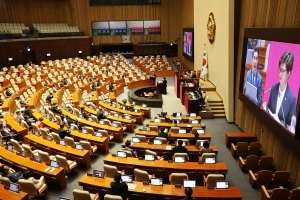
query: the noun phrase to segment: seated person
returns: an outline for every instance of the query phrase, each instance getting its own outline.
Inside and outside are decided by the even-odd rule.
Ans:
[[[33,119],[31,118],[29,117],[31,116],[26,115],[25,117],[25,121],[29,127],[32,127],[32,123],[35,123]]]
[[[35,179],[34,177],[30,177],[30,172],[28,171],[24,171],[23,174],[23,179],[32,181],[34,184],[36,188],[37,188],[45,182],[44,176],[41,176],[40,179]]]
[[[131,142],[132,141],[127,140],[125,143],[125,148],[123,148],[120,150],[129,151],[131,152],[133,157],[136,157],[136,153],[130,148]]]
[[[67,125],[70,126],[71,126],[72,123],[74,123],[72,120],[69,116],[68,114],[66,117]]]
[[[15,133],[9,129],[3,124],[1,122],[0,127],[0,132],[2,136],[8,139],[12,138],[18,141],[19,141],[19,137],[18,134]]]
[[[81,114],[83,118],[87,119],[89,116],[88,112],[87,114],[86,111],[85,112],[84,107],[81,107],[81,113],[79,114]]]
[[[27,105],[26,105],[24,110],[23,113],[24,118],[26,115],[30,117],[30,118],[34,117],[32,115],[33,111],[31,109],[30,110],[28,105]]]
[[[9,167],[7,166],[1,166],[0,169],[0,173],[2,173],[2,176],[8,178],[11,182],[16,183],[18,182],[18,180],[23,178],[23,174],[20,172],[11,172]]]
[[[66,136],[70,136],[70,132],[66,130],[64,130],[64,124],[60,124],[60,128],[59,128],[57,133],[58,133],[61,139],[62,139]]]
[[[4,102],[3,98],[2,100],[2,95],[0,95],[0,105],[1,107]]]
[[[91,90],[94,91],[95,91],[97,86],[96,83],[92,83],[94,84],[91,84]]]
[[[161,128],[159,132],[158,133],[158,137],[162,137],[168,139],[168,132],[165,132],[165,128]]]
[[[8,87],[5,92],[5,94],[8,98],[9,97],[13,94],[12,93],[9,89]]]
[[[178,127],[178,123],[176,119],[174,120],[173,121],[173,125],[174,127]]]
[[[58,112],[59,114],[59,110],[60,110],[56,103],[53,103],[50,108],[50,112],[51,110],[52,112],[57,114]]]
[[[65,77],[63,80],[64,85],[67,85],[68,83],[67,79]]]
[[[111,182],[110,187],[111,185],[111,193],[112,195],[116,195],[121,196],[123,200],[126,200],[128,191],[128,187],[126,183],[123,183],[121,179],[121,175],[120,173],[116,173],[115,178],[114,176],[114,181],[116,182]]]
[[[114,88],[114,87],[113,83],[110,83],[109,87],[109,91],[112,92],[112,91]]]
[[[43,128],[44,126],[43,125],[43,121],[42,123],[43,119],[41,116],[36,122],[37,127],[39,128]]]
[[[21,111],[17,110],[19,111],[16,111],[16,119],[19,121],[17,122],[25,121],[25,119],[23,115],[22,117]]]
[[[19,96],[17,96],[15,101],[18,101],[22,107],[23,106],[25,105],[25,102],[21,100]]]
[[[178,146],[175,146],[173,150],[175,154],[176,153],[187,153],[188,152],[186,148],[183,146],[181,145],[183,145],[183,141],[182,140],[178,140]]]
[[[196,145],[197,141],[198,139],[199,141],[199,134],[197,132],[193,135],[196,136],[190,140],[190,145]]]
[[[204,141],[203,145],[204,146],[200,148],[199,154],[208,153],[213,153],[213,151],[211,147],[210,149],[210,145],[208,141]]]
[[[51,101],[53,97],[52,93],[48,93],[50,94],[46,97],[46,102],[49,103],[51,103]]]
[[[8,166],[7,167],[9,168],[8,172],[13,173],[15,173],[15,170]],[[3,167],[7,165],[0,163],[0,167],[3,166]]]
[[[101,80],[98,80],[97,85],[97,87],[102,85]]]
[[[197,200],[193,197],[192,196],[193,191],[192,188],[188,187],[184,189],[186,190],[185,191],[186,197],[180,200]]]
[[[99,122],[101,119],[106,119],[106,116],[102,113],[104,112],[100,110],[98,111],[97,112],[97,118]]]

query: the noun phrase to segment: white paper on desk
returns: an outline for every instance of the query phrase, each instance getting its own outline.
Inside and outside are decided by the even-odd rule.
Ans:
[[[166,146],[166,150],[172,150],[172,147],[170,146]]]
[[[137,185],[136,184],[128,183],[128,188],[134,190],[135,189]]]
[[[191,124],[187,124],[187,127],[191,127]]]
[[[79,121],[83,118],[78,117],[77,120]]]
[[[55,169],[53,166],[49,171],[49,172],[53,172]]]

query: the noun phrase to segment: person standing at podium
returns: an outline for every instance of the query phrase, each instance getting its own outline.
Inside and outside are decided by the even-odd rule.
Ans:
[[[167,81],[165,77],[163,79],[162,88],[162,92],[165,96],[167,93]]]

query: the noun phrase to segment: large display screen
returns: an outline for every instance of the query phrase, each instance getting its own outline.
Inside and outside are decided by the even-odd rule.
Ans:
[[[191,28],[184,28],[183,31],[183,54],[185,57],[193,59],[194,55],[194,30]]]
[[[297,106],[300,81],[300,45],[296,44],[273,41],[265,40],[254,38],[247,38],[247,44],[243,46],[246,49],[244,77],[243,90],[243,94],[266,113],[274,120],[285,128],[290,134],[294,135],[296,130],[296,124],[298,115]]]

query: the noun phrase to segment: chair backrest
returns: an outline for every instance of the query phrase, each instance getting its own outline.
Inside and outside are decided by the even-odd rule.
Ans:
[[[51,160],[48,154],[48,152],[46,152],[39,150],[38,153],[40,157],[41,155],[41,161],[47,163],[45,164],[50,164]]]
[[[167,144],[167,139],[162,137],[156,137],[155,140],[159,140],[162,141],[162,144]]]
[[[154,160],[158,160],[158,157],[156,152],[146,149],[145,151],[145,155],[153,155],[154,156]]]
[[[263,185],[267,187],[270,185],[272,179],[272,175],[273,175],[272,171],[266,170],[262,170],[258,172],[256,183],[256,186],[260,186]]]
[[[69,167],[66,157],[59,155],[57,155],[55,156],[57,161],[59,162],[59,166],[63,168],[64,168],[65,171],[69,171]]]
[[[107,125],[111,126],[111,122],[107,119],[103,119],[103,120],[105,124],[106,125]]]
[[[118,174],[118,170],[117,167],[105,164],[104,165],[105,178],[106,177],[114,178],[116,174],[117,172]]]
[[[141,182],[145,181],[149,182],[150,180],[148,173],[145,171],[135,168],[134,171],[135,181],[137,181]]]
[[[198,130],[202,130],[202,128],[192,128],[192,132],[193,134],[197,133]]]
[[[87,150],[91,153],[89,154],[93,154],[93,152],[90,142],[86,141],[79,141],[80,143],[83,147],[83,149]]]
[[[258,166],[258,171],[263,170],[271,170],[271,169],[273,165],[273,157],[271,156],[262,156],[259,161]]]
[[[179,133],[180,127],[171,127],[170,130],[170,132],[177,133]]]
[[[16,152],[20,152],[19,151],[24,149],[22,147],[19,143],[19,142],[13,139],[10,139],[11,142],[13,146],[13,150]]]
[[[31,158],[33,158],[33,153],[30,146],[26,144],[22,144],[22,146],[25,152],[25,156]]]
[[[204,162],[206,158],[215,158],[216,161],[216,154],[214,153],[203,153],[202,156],[202,161]]]
[[[42,139],[46,139],[48,135],[48,133],[45,128],[40,128],[40,132],[42,137],[44,138]]]
[[[171,185],[179,184],[183,185],[183,180],[188,180],[188,175],[185,173],[171,173],[170,178]]]
[[[275,188],[280,186],[285,187],[289,181],[290,176],[290,172],[286,171],[276,171],[274,177],[272,181],[272,187],[274,187]]]
[[[259,157],[254,155],[249,155],[251,156],[247,156],[244,168],[245,171],[250,171],[248,170],[256,171],[259,161]]]
[[[11,182],[10,181],[7,177],[4,177],[0,175],[0,180],[1,184],[2,184],[7,187],[9,187]]]
[[[198,146],[199,147],[202,142],[202,145],[205,141],[209,141],[207,140],[197,140],[196,142],[196,146]]]
[[[104,196],[104,200],[122,200],[122,197],[117,195],[113,195],[107,194]]]
[[[150,131],[153,131],[158,132],[159,130],[157,126],[149,126]]]
[[[136,135],[135,137],[139,138],[140,140],[140,142],[147,142],[147,140],[146,136],[142,135]]]
[[[245,157],[247,155],[248,149],[248,143],[246,142],[238,142],[237,145],[235,155],[238,156]]]
[[[96,135],[93,128],[91,127],[85,126],[84,128],[86,129],[88,133],[95,136]]]
[[[53,139],[56,143],[60,143],[61,138],[60,138],[59,134],[52,132],[51,134],[53,138]]]
[[[24,193],[28,193],[28,195],[35,196],[39,195],[38,194],[37,188],[36,187],[33,182],[34,181],[24,179],[20,179],[19,181],[18,179],[18,183],[20,186],[21,191],[26,192]]]
[[[251,142],[249,147],[248,154],[249,155],[259,155],[262,147],[262,144],[259,142]]]
[[[72,123],[71,126],[72,126],[75,128],[73,129],[79,131],[78,126]]]
[[[75,200],[91,200],[91,197],[89,192],[84,190],[74,189],[73,191],[73,195]]]
[[[273,190],[270,200],[287,200],[290,195],[290,190],[285,188],[277,188],[273,189]]]
[[[189,160],[188,154],[186,153],[174,153],[174,157],[184,157],[186,162],[187,161]]]
[[[96,116],[92,115],[91,116],[92,118],[94,122],[100,123],[99,122]]]
[[[73,147],[75,147],[76,146],[73,138],[66,136],[64,138],[65,142],[66,140],[66,145]]]
[[[299,200],[300,198],[300,187],[297,188],[292,190],[291,193],[291,197],[290,195],[289,200]]]
[[[224,175],[222,174],[209,174],[207,175],[206,186],[214,186],[215,188],[216,184],[216,181],[219,180],[224,180]]]

